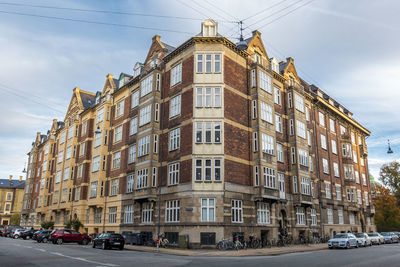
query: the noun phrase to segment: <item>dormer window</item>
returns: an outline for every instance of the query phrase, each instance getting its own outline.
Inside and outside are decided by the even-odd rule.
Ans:
[[[262,58],[260,54],[256,53],[254,55],[254,62],[258,64],[262,64]]]
[[[270,62],[271,69],[276,72],[279,73],[279,63],[278,61],[275,57],[271,59]]]
[[[207,37],[212,37],[217,36],[217,26],[218,26],[216,22],[210,19],[209,19],[202,23],[202,36]]]
[[[141,63],[137,62],[135,65],[134,70],[134,77],[136,77],[142,73],[143,65]]]

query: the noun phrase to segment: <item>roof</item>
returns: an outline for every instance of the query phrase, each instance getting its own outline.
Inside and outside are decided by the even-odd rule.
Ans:
[[[18,180],[11,180],[11,184],[9,179],[0,179],[0,188],[24,188],[25,184],[25,180],[22,180],[21,182]]]
[[[174,50],[176,49],[176,48],[163,42],[161,42],[165,47],[168,51],[167,50],[167,54],[168,54]]]
[[[82,102],[83,106],[85,110],[91,107],[95,104],[95,98],[96,98],[95,94],[91,94],[80,91],[80,95]]]

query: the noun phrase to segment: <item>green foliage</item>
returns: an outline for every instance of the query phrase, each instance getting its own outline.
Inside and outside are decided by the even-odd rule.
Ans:
[[[396,161],[394,161],[387,164],[385,164],[381,167],[380,172],[380,179],[384,185],[390,188],[392,193],[398,199],[397,203],[399,203],[400,197],[400,163]]]
[[[12,215],[10,220],[10,224],[13,225],[20,225],[21,214],[20,213],[16,213]]]
[[[53,229],[54,225],[54,222],[50,221],[45,221],[41,223],[41,227],[44,229]]]
[[[65,227],[70,229],[71,229],[71,228],[77,231],[82,227],[84,227],[84,226],[80,220],[78,219],[75,219],[68,221],[65,226],[67,226]]]

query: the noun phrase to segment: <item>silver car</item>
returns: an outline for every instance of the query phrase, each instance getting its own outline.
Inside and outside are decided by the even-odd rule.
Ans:
[[[376,232],[372,232],[374,233],[368,233],[368,235],[370,238],[373,245],[378,245],[383,244],[385,243],[384,238],[382,235]]]
[[[364,246],[362,247],[370,246],[372,245],[371,238],[365,233],[356,233],[355,235],[359,244],[359,246]]]
[[[396,235],[392,232],[385,232],[381,234],[384,238],[384,242],[387,243],[391,243],[389,244],[395,243],[399,243],[399,239],[397,235]]]
[[[20,237],[20,232],[22,232],[26,230],[24,229],[15,229],[12,233],[11,237],[17,239]]]
[[[352,247],[354,247],[358,248],[359,246],[359,244],[356,237],[351,233],[338,233],[340,234],[336,234],[333,238],[328,241],[328,245],[329,249],[338,248],[344,248],[348,249]]]

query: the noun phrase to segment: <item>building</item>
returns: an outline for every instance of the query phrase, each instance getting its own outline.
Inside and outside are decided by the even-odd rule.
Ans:
[[[117,80],[108,74],[102,92],[90,93],[75,87],[64,121],[60,122],[54,120],[50,131],[43,137],[39,132],[29,155],[28,190],[24,201],[23,222],[36,227],[44,220],[53,220],[58,228],[71,218],[79,218],[85,226],[82,230],[89,233],[134,231],[146,233],[154,238],[163,232],[171,242],[177,242],[180,236],[187,236],[191,247],[214,245],[218,240],[238,234],[246,236],[254,233],[261,238],[276,239],[280,228],[285,228],[295,238],[308,235],[326,236],[342,231],[369,231],[375,229],[368,176],[367,147],[364,139],[371,133],[352,118],[353,114],[318,87],[309,84],[298,75],[292,57],[282,62],[268,55],[263,45],[260,32],[256,31],[246,40],[247,50],[238,50],[235,43],[218,34],[218,25],[212,19],[202,23],[201,33],[191,38],[176,48],[161,42],[159,35],[153,38],[145,62],[135,64],[133,75],[121,74]]]
[[[0,179],[0,225],[7,225],[11,224],[11,217],[15,214],[21,214],[22,208],[22,202],[24,198],[24,191],[25,181],[22,181],[22,175],[19,180],[12,180],[12,176],[10,175],[9,179]]]

